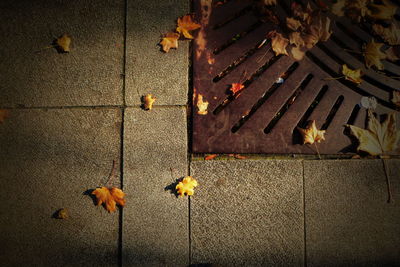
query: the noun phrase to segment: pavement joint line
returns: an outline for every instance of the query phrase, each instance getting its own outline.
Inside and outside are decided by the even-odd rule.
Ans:
[[[306,205],[305,186],[305,171],[304,160],[302,160],[302,173],[303,193],[303,233],[304,237],[303,242],[304,252],[303,250],[304,256],[303,254],[304,260],[304,267],[307,267],[307,239],[306,232],[307,234],[306,225]]]
[[[142,109],[139,105],[135,106],[123,105],[101,105],[97,106],[47,106],[27,107],[0,107],[0,109],[13,110],[43,110],[50,109],[48,110],[57,109],[98,109],[117,108],[122,109],[129,108]],[[182,108],[182,107],[186,109],[187,105],[154,105],[153,108]]]

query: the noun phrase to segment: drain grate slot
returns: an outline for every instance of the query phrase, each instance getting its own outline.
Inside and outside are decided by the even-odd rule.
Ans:
[[[297,127],[304,128],[306,127],[307,123],[307,122],[309,118],[324,96],[328,90],[329,87],[326,85],[322,87],[320,91],[306,111],[300,120],[297,125]]]
[[[215,30],[219,29],[225,26],[236,19],[237,19],[246,14],[250,11],[252,10],[252,8],[251,6],[247,6],[238,12],[227,18],[222,22],[215,24],[213,28]]]
[[[344,96],[342,95],[340,96],[339,96],[334,105],[330,111],[324,123],[321,128],[323,130],[327,130],[328,128],[335,116],[343,102],[344,98]]]

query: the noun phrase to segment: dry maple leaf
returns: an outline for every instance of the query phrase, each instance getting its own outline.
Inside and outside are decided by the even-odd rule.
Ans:
[[[156,96],[155,98],[152,94],[148,94],[142,97],[142,102],[143,102],[142,104],[144,109],[147,110],[151,110],[155,101],[156,101]]]
[[[372,110],[368,109],[368,125],[367,129],[363,129],[353,125],[345,125],[350,128],[352,134],[358,139],[359,143],[357,151],[362,151],[368,153],[373,156],[379,155],[396,150],[400,139],[400,131],[397,131],[396,126],[396,121],[395,114],[393,113],[388,114],[386,120],[382,123],[380,123],[373,113]]]
[[[374,24],[372,27],[373,31],[378,35],[386,42],[390,45],[399,45],[400,43],[400,30],[397,23],[393,23],[388,27],[383,27],[382,25],[378,24]]]
[[[289,34],[289,38],[290,44],[296,45],[294,46],[298,47],[302,47],[305,46],[304,39],[302,37],[300,32],[292,32]]]
[[[342,67],[342,73],[345,77],[345,79],[353,82],[359,84],[362,82],[361,76],[362,74],[361,69],[351,70],[353,69],[348,68],[346,64],[345,63]]]
[[[325,139],[324,135],[326,131],[324,130],[318,130],[316,126],[316,122],[317,121],[314,120],[310,121],[305,129],[298,127],[297,128],[298,130],[301,134],[303,138],[303,143],[306,144],[314,144],[315,142],[319,143],[322,141],[320,140],[325,140]]]
[[[364,18],[370,12],[368,8],[368,6],[370,2],[370,0],[351,0],[346,2],[345,13],[345,14],[353,20],[360,22],[362,18]]]
[[[300,21],[294,18],[287,17],[286,20],[286,26],[290,29],[294,31],[297,31],[302,25]]]
[[[377,66],[375,67],[379,70],[383,70],[384,68],[383,64],[382,64],[381,60],[386,58],[386,54],[381,51],[381,47],[383,46],[383,43],[376,43],[373,38],[369,43],[363,46],[365,62],[368,69],[372,66]]]
[[[70,52],[70,49],[71,39],[67,34],[63,34],[63,35],[55,40],[55,44],[57,49],[58,50],[62,52]]]
[[[271,38],[271,46],[276,56],[283,54],[284,55],[288,55],[286,48],[289,43],[289,41],[288,39],[283,37],[282,34],[278,33],[274,30],[275,31],[272,31],[267,34],[267,38]]]
[[[242,83],[232,83],[230,89],[230,90],[234,96],[235,95],[239,93],[239,92],[243,90],[244,86]]]
[[[172,32],[169,32],[165,34],[160,43],[164,52],[168,53],[171,48],[175,48],[174,49],[178,48],[178,40],[180,36],[180,34]]]
[[[391,99],[392,103],[393,103],[398,106],[400,106],[400,91],[396,91],[398,90],[392,92],[392,97]]]
[[[100,187],[93,191],[92,194],[96,196],[97,200],[97,204],[98,206],[102,204],[104,205],[105,209],[109,212],[114,212],[116,209],[116,204],[123,206],[125,205],[126,201],[124,198],[125,194],[121,189],[114,187],[110,188],[104,187]]]
[[[188,32],[194,30],[195,30],[201,27],[201,25],[196,23],[192,20],[192,16],[188,14],[188,15],[183,16],[182,18],[178,18],[177,23],[178,25],[176,29],[177,32],[183,34],[183,36],[187,38],[188,39],[193,39],[193,36]]]
[[[330,37],[332,33],[332,31],[330,31],[330,22],[331,22],[329,18],[324,16],[318,16],[313,19],[313,22],[310,26],[306,34],[303,39],[309,49],[313,47],[320,41],[327,41]]]
[[[9,111],[8,110],[0,109],[0,124],[1,122],[2,124],[9,115]]]
[[[210,102],[204,101],[203,100],[203,96],[200,94],[198,94],[197,104],[198,112],[196,112],[200,115],[207,115],[208,111],[207,111],[209,103]]]
[[[181,182],[180,181],[176,187],[177,192],[179,195],[180,196],[186,196],[184,195],[190,196],[194,194],[194,188],[198,186],[198,184],[196,180],[191,176],[187,176]]]
[[[264,0],[264,4],[268,6],[276,5],[277,4],[277,0]]]
[[[397,10],[397,6],[396,5],[392,5],[389,1],[385,0],[381,0],[383,4],[374,4],[372,3],[369,5],[368,14],[371,17],[378,20],[392,20],[394,15],[395,15]]]

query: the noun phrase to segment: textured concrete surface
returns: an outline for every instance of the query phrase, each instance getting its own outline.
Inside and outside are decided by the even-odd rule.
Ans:
[[[192,263],[199,264],[213,264],[225,266],[302,266],[304,257],[303,207],[302,166],[301,161],[255,160],[257,161],[238,160],[234,161],[209,161],[191,162],[191,175],[198,179],[199,186],[191,200],[191,219]]]
[[[123,264],[127,266],[187,266],[189,258],[188,203],[188,198],[178,198],[165,188],[174,183],[177,179],[187,175],[187,143],[186,110],[180,107],[168,108],[159,107],[147,112],[137,108],[126,109],[125,120],[124,143],[124,190],[128,195],[129,205],[124,209],[123,218]],[[169,169],[173,168],[173,174]]]
[[[124,23],[124,0],[115,1],[105,0],[74,1],[60,0],[20,1],[6,0],[1,2],[0,31],[2,38],[0,38],[0,89],[1,93],[0,106],[58,106],[111,105],[122,104],[122,83]],[[70,54],[58,54],[54,48],[40,50],[45,47],[51,45],[52,41],[65,33],[72,35],[72,48]]]
[[[92,198],[82,193],[106,183],[113,160],[119,160],[119,142],[121,115],[118,109],[73,109],[51,110],[10,110],[10,116],[0,127],[0,178],[2,185],[0,197],[0,244],[0,261],[2,266],[116,266],[118,259],[118,212],[109,215],[102,207],[95,207]],[[70,218],[63,220],[52,218],[53,213],[60,208],[68,209]]]
[[[188,80],[188,53],[189,41],[179,41],[179,45],[178,49],[171,49],[169,53],[161,52],[159,43],[163,34],[175,30],[177,17],[185,15],[189,12],[189,1],[185,0],[145,1],[136,1],[128,1],[127,36],[126,87],[126,101],[128,105],[136,105],[140,104],[140,97],[150,92],[157,97],[156,105],[183,105],[187,103]]]
[[[307,260],[307,266],[400,266],[400,175],[400,160],[389,160],[390,175],[395,203],[391,204],[386,203],[388,197],[386,180],[381,160],[342,160],[340,161],[305,161],[306,230],[307,236],[306,242]]]

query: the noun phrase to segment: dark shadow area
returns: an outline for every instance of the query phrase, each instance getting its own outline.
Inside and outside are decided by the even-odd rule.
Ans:
[[[172,183],[164,188],[165,191],[170,191],[170,193],[175,195],[176,198],[180,197],[179,196],[178,191],[177,193],[176,187],[178,184],[178,183],[182,181],[184,177],[182,177],[177,179],[176,178],[175,182]]]
[[[91,193],[95,190],[93,189],[87,189],[87,190],[83,192],[83,195],[89,196],[92,200],[94,205],[97,205],[97,201],[96,196]]]

